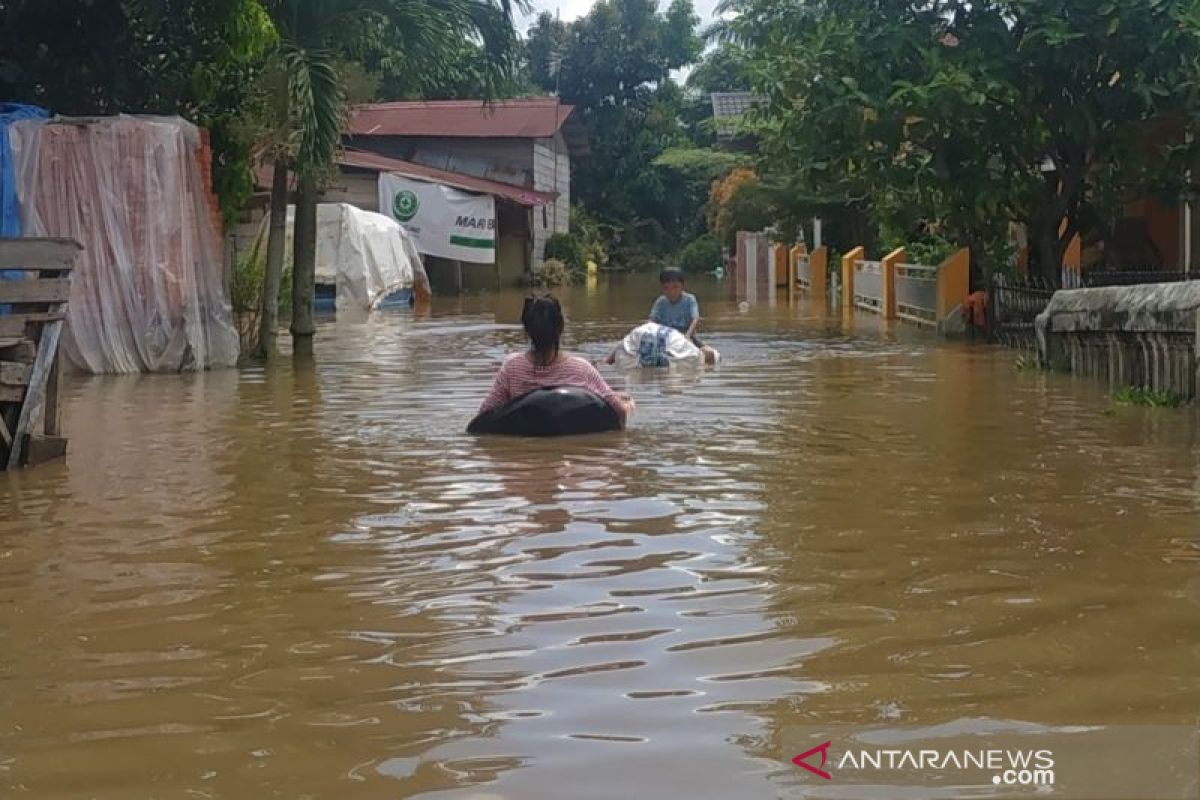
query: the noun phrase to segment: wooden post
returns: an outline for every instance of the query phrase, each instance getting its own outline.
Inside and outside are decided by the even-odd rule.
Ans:
[[[73,240],[28,238],[24,239],[0,239],[0,268],[15,269],[30,273],[26,280],[0,283],[0,304],[13,306],[13,312],[0,317],[0,403],[10,404],[7,409],[0,408],[0,442],[8,452],[0,467],[9,469],[58,457],[65,453],[66,441],[60,438],[59,342],[65,321],[66,304],[70,293],[70,270],[83,247]]]
[[[896,319],[895,286],[895,265],[904,262],[907,257],[905,247],[899,247],[884,257],[881,263],[881,299],[882,307],[881,311],[885,319]]]
[[[12,433],[13,441],[10,449],[7,468],[11,470],[20,466],[26,437],[34,433],[35,423],[40,420],[52,364],[56,358],[63,322],[51,322],[44,326],[24,400],[15,430]]]
[[[61,355],[56,351],[52,364],[46,391],[44,429],[46,437],[57,437],[61,435]]]
[[[842,259],[842,307],[848,310],[854,308],[854,262],[865,259],[865,248],[859,245],[844,255]]]

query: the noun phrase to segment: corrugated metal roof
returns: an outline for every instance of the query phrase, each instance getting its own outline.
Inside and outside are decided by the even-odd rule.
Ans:
[[[350,135],[365,136],[375,135],[486,138],[545,138],[553,136],[572,114],[575,107],[560,103],[555,97],[535,97],[522,99],[498,101],[489,106],[477,101],[436,101],[383,103],[357,106],[353,109],[349,131]]]
[[[438,169],[362,151],[346,150],[338,156],[339,165],[395,174],[415,179],[438,183],[465,191],[503,198],[527,207],[538,207],[552,204],[559,195],[554,192],[540,192],[499,182]]]
[[[754,102],[754,95],[749,92],[732,92],[730,93],[711,93],[711,100],[718,136],[724,138],[732,137],[737,133],[736,125],[731,121],[749,111]],[[725,123],[721,120],[730,120]]]
[[[465,191],[494,196],[528,207],[538,207],[553,204],[559,194],[554,192],[540,192],[472,176],[437,169],[414,163],[356,150],[344,150],[337,158],[338,165],[352,168],[391,173],[418,180],[438,183]],[[269,189],[272,182],[272,167],[268,163],[256,169],[256,182],[259,187]],[[289,189],[295,189],[294,175],[289,175]]]

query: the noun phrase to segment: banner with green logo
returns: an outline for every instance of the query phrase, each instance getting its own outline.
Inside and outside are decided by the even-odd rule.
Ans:
[[[474,195],[439,184],[413,180],[391,174],[380,173],[378,185],[380,211],[396,219],[412,236],[419,251],[424,254],[474,263],[494,263],[497,233],[494,198],[487,195]]]

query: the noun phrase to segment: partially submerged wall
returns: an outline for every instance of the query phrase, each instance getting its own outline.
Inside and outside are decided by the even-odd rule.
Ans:
[[[1056,291],[1045,311],[1036,318],[1035,327],[1040,360],[1045,365],[1063,365],[1074,373],[1106,379],[1111,387],[1132,386],[1194,398],[1197,394],[1197,339],[1200,310],[1200,281]]]

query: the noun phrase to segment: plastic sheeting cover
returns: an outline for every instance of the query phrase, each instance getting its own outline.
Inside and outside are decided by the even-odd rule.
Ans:
[[[651,322],[647,322],[631,331],[617,348],[615,353],[617,365],[622,368],[651,367],[700,367],[703,363],[703,353],[686,336],[674,329]]]
[[[428,295],[428,281],[419,255],[410,237],[399,223],[386,216],[343,203],[321,203],[317,208],[316,284],[336,285],[336,310],[343,314],[373,310],[389,295],[404,288],[422,288]],[[291,267],[295,206],[289,206],[287,217],[287,247],[284,268]],[[265,254],[270,217],[263,220],[256,236],[255,250]]]
[[[47,112],[39,107],[14,103],[0,103],[0,237],[18,237],[22,234],[16,190],[16,172],[12,160],[8,137],[8,127],[17,121],[45,119],[49,116]],[[0,271],[0,280],[20,280],[26,276],[20,271]],[[5,305],[0,305],[0,314],[8,313],[10,309]]]
[[[14,103],[0,103],[0,237],[17,237],[21,235],[21,227],[16,189],[16,171],[11,158],[11,152],[8,140],[8,129],[14,123],[25,120],[43,120],[49,116],[48,112],[38,107]]]
[[[24,235],[61,236],[77,239],[85,248],[73,276],[64,351],[77,367],[93,373],[161,372],[234,366],[240,346],[224,284],[222,254],[197,156],[200,145],[199,130],[180,118],[117,117],[16,123],[9,128]]]

